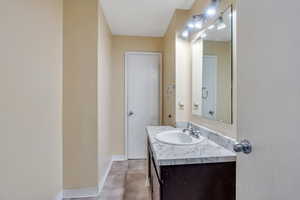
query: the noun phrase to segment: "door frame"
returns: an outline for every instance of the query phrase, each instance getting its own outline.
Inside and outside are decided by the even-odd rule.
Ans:
[[[162,98],[163,89],[162,82],[163,84],[162,77],[163,79],[162,59],[162,53],[160,52],[156,52],[136,51],[126,51],[124,55],[124,79],[123,77],[124,83],[124,144],[125,160],[128,160],[128,87],[127,81],[128,67],[128,61],[127,57],[130,55],[159,55],[160,62],[159,63],[159,77],[160,75],[159,85],[160,89],[159,90],[159,120],[161,124],[162,122],[162,108],[163,96]]]

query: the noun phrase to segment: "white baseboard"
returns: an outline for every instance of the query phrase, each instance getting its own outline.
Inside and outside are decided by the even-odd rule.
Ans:
[[[100,195],[101,191],[102,191],[107,178],[111,168],[113,160],[114,161],[122,161],[126,160],[125,156],[123,155],[113,155],[111,160],[106,170],[104,177],[99,182],[98,186],[96,187],[85,188],[75,189],[66,189],[62,192],[64,193],[59,194],[55,200],[62,200],[62,196],[64,200],[66,200],[74,198],[79,198],[96,197]]]
[[[63,195],[63,199],[66,200],[74,198],[81,198],[94,197],[98,197],[103,189],[105,183],[111,168],[113,160],[113,157],[110,161],[105,173],[104,177],[99,182],[98,186],[96,187],[84,188],[76,189],[72,189],[64,190]],[[115,158],[121,159],[125,159],[119,156]],[[60,200],[62,199],[58,199],[56,200]]]
[[[62,191],[58,193],[54,199],[55,200],[63,200],[63,192]]]
[[[125,156],[123,155],[113,155],[112,157],[112,161],[122,161],[127,160]]]
[[[98,195],[98,188],[97,186],[95,187],[84,188],[74,189],[65,189],[63,192],[63,197],[65,200],[73,198],[82,198],[93,197],[97,197]]]
[[[98,186],[98,195],[100,195],[101,191],[102,191],[107,178],[111,168],[113,160],[111,159],[109,163],[108,168],[106,170],[104,177],[103,176],[102,180],[99,181]]]

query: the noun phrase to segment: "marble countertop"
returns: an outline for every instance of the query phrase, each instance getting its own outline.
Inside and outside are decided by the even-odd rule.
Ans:
[[[225,148],[206,138],[200,143],[195,145],[185,146],[173,145],[162,143],[156,140],[155,137],[158,133],[169,130],[174,130],[175,128],[168,126],[150,126],[146,128],[150,143],[156,163],[158,166],[174,165],[193,164],[210,163],[231,162],[236,161],[236,154],[233,152]]]

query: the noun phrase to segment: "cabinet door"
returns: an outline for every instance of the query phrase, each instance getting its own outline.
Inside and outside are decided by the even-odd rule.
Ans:
[[[151,182],[152,184],[151,189],[152,187],[152,192],[151,197],[152,195],[152,200],[160,200],[160,183],[158,178],[157,175],[155,168],[155,166],[153,162],[153,159],[151,162],[151,177],[152,181]]]

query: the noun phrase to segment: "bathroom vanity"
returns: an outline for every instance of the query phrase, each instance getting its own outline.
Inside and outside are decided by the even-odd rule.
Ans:
[[[191,133],[197,137],[199,133],[201,138],[193,139],[190,134],[185,133],[181,130],[170,127],[147,127],[148,141],[148,178],[150,183],[151,189],[152,200],[235,200],[236,178],[236,154],[233,152],[234,140],[201,126],[190,123],[193,127]],[[217,15],[212,18],[206,19],[207,15],[203,13],[199,15],[195,15],[187,21],[181,35],[181,39],[185,40],[191,45],[192,77],[192,121],[199,123],[204,122],[212,127],[219,126],[218,130],[230,128],[231,131],[236,129],[236,117],[235,113],[236,107],[236,82],[234,62],[235,40],[233,31],[235,27],[234,23],[233,6],[224,4],[219,10]],[[184,112],[184,105],[181,101],[185,94],[176,91],[175,98],[179,107],[175,111]],[[200,29],[191,31],[189,25],[194,23],[195,27],[199,22],[203,23]],[[185,79],[190,83],[190,78]],[[172,124],[177,123],[175,119]],[[177,84],[181,84],[180,80]]]
[[[222,146],[209,139],[209,137],[217,138],[216,136],[206,134],[207,137],[201,136],[201,143],[190,145],[174,145],[160,142],[156,137],[160,133],[170,130],[177,130],[171,127],[161,126],[154,127],[147,127],[148,141],[148,177],[150,185],[150,189],[152,200],[235,200],[236,158],[236,154],[223,146],[230,146],[230,142]]]

